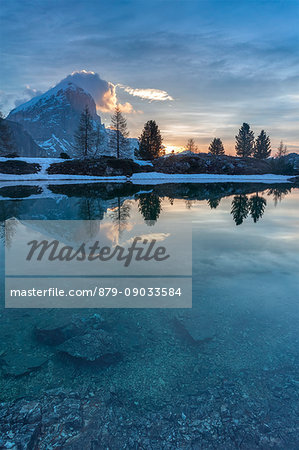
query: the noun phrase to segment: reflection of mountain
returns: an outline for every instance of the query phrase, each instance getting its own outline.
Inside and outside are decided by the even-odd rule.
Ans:
[[[112,201],[99,199],[73,198],[69,198],[65,197],[57,202],[55,199],[48,198],[39,200],[40,199],[30,199],[22,201],[0,201],[0,221],[3,221],[13,217],[23,220],[87,220],[87,213],[94,220],[101,220],[105,211],[112,206]]]

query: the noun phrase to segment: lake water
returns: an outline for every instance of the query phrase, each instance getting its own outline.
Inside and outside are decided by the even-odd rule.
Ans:
[[[48,390],[58,387],[95,394],[104,390],[116,392],[125,408],[133,406],[140,410],[158,410],[170,405],[184,404],[183,418],[193,412],[187,410],[195,398],[208,396],[211,407],[216,416],[233,423],[237,430],[245,416],[256,432],[262,435],[260,448],[296,448],[296,432],[295,423],[298,405],[299,253],[299,190],[288,185],[220,184],[194,184],[145,186],[112,184],[47,185],[43,190],[34,186],[0,188],[0,214],[2,239],[4,220],[14,217],[20,220],[37,219],[42,220],[69,219],[101,220],[109,228],[112,242],[116,242],[135,223],[145,221],[153,234],[158,223],[177,221],[192,224],[193,276],[193,308],[189,310],[152,310],[148,309],[104,310],[4,310],[4,261],[3,238],[1,252],[1,285],[0,344],[1,379],[0,400],[4,401],[26,396],[39,396]],[[46,326],[58,327],[73,320],[87,319],[99,313],[107,325],[107,329],[121,338],[125,350],[122,358],[116,363],[104,366],[77,363],[61,356],[57,345],[49,345],[37,338],[35,330]],[[13,228],[8,237],[13,240]]]

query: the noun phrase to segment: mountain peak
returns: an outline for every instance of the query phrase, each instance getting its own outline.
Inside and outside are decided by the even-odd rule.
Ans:
[[[78,86],[74,83],[69,81],[63,80],[55,86],[51,88],[43,94],[39,95],[20,105],[15,108],[10,112],[9,116],[23,111],[30,110],[37,106],[41,107],[46,106],[53,97],[60,97],[62,101],[64,96],[70,97],[72,93],[76,95],[83,96],[87,97],[90,104],[94,103],[94,109],[92,106],[93,111],[89,111],[92,113],[96,111],[95,103],[91,95],[86,91],[82,88]]]
[[[10,112],[7,119],[20,123],[28,133],[32,136],[36,143],[44,149],[49,156],[58,156],[62,152],[73,153],[74,135],[77,129],[82,111],[87,106],[92,117],[95,123],[101,124],[101,120],[96,111],[96,105],[94,99],[86,90],[69,80],[64,80],[43,94],[33,98],[27,102],[19,106]]]

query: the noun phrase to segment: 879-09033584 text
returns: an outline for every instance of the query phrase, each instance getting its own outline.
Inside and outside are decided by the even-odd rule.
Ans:
[[[143,297],[146,296],[151,297],[153,296],[158,297],[160,296],[165,297],[182,296],[182,288],[166,287],[126,287],[121,290],[115,287],[101,287],[97,286],[93,289],[72,289],[66,290],[55,287],[51,287],[46,289],[39,289],[35,288],[27,289],[10,289],[10,296],[15,297],[65,297],[69,296],[73,297],[77,296],[82,297],[94,296],[106,297],[110,296],[114,297],[118,296],[133,297],[139,296]]]

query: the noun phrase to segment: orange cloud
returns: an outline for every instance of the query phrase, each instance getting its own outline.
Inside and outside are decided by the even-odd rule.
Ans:
[[[133,106],[128,102],[124,104],[119,104],[116,93],[116,85],[100,78],[99,74],[91,71],[81,70],[83,71],[74,72],[62,81],[72,82],[88,92],[93,98],[96,104],[98,110],[102,112],[107,113],[113,112],[118,103],[123,112],[128,114],[135,113]]]

